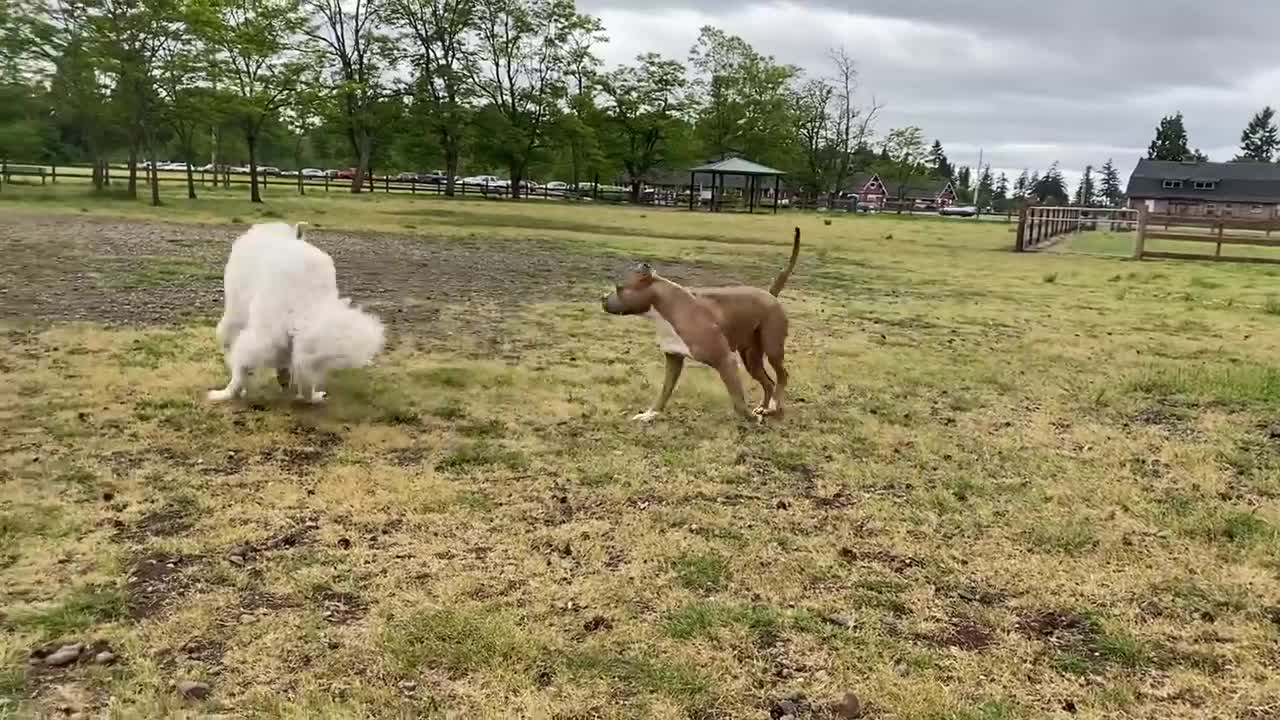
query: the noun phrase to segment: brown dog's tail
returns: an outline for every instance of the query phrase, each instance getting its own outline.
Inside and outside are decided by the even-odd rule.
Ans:
[[[797,264],[800,246],[800,229],[796,226],[792,251],[787,267],[780,273],[771,286],[769,290],[770,294],[776,297],[779,295]]]

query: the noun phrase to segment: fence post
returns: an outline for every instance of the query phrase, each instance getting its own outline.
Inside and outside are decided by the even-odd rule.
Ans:
[[[303,175],[300,168],[297,172],[297,178],[298,192],[300,196],[305,195],[304,185],[303,180]]]
[[[330,176],[326,170],[324,177],[324,189],[327,194],[329,192]]]
[[[1217,233],[1218,241],[1216,244],[1215,257],[1221,257],[1222,242],[1224,231],[1224,222],[1219,222],[1217,226]]]
[[[389,175],[384,175],[384,191],[389,194],[390,192]]]
[[[1145,203],[1139,206],[1138,225],[1133,254],[1133,259],[1138,260],[1142,260],[1145,248],[1145,239],[1148,221],[1148,209]]]
[[[1027,226],[1027,209],[1025,206],[1019,209],[1019,217],[1016,235],[1015,252],[1025,252],[1025,234]]]
[[[51,179],[51,183],[56,184],[57,176],[56,169],[56,165],[51,165],[51,172],[52,170]]]

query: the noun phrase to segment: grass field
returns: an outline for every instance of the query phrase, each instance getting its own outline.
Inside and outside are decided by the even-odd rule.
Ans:
[[[1280,285],[1278,268],[1141,262],[1058,253],[1013,254],[1010,227],[933,218],[709,215],[627,208],[371,197],[274,198],[263,208],[217,193],[157,209],[69,189],[6,187],[0,197],[0,371],[0,716],[339,718],[779,718],[1276,718],[1280,711]],[[276,217],[317,225],[312,240],[335,255],[341,285],[388,320],[391,348],[374,369],[336,376],[325,408],[293,406],[263,377],[241,404],[209,406],[202,393],[226,380],[213,337],[227,244],[246,223]],[[667,415],[649,426],[628,422],[656,393],[663,365],[647,322],[604,315],[598,301],[626,259],[643,258],[685,282],[768,282],[781,266],[793,224],[804,230],[801,263],[783,297],[792,319],[790,413],[763,426],[735,421],[713,372],[687,371]],[[78,662],[53,667],[40,658],[73,641],[90,647]],[[184,699],[175,683],[207,683],[207,699]],[[855,693],[860,715],[832,703]]]

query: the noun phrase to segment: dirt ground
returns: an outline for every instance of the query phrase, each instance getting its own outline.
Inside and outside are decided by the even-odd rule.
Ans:
[[[165,325],[218,316],[222,306],[222,271],[231,243],[245,227],[164,223],[89,217],[20,215],[0,222],[0,319],[40,325],[57,321],[81,321],[115,325]],[[580,299],[593,304],[626,262],[624,257],[576,253],[553,243],[529,240],[435,238],[406,234],[356,233],[314,229],[307,239],[333,255],[342,293],[383,314],[392,330],[419,329],[433,322],[446,304],[486,309],[461,315],[472,318],[478,326],[462,329],[483,334],[487,315],[536,301]],[[721,284],[726,274],[658,259],[663,274],[688,284]]]

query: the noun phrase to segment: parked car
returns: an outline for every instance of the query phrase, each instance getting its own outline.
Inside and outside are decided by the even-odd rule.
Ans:
[[[303,168],[298,173],[305,178],[319,178],[325,176],[325,171],[317,168]]]
[[[278,167],[270,166],[258,166],[258,172],[260,175],[275,176],[281,175],[281,171]]]
[[[334,176],[339,179],[354,179],[358,168],[345,168],[347,169],[337,170]]]
[[[420,174],[413,172],[401,172],[392,179],[403,182],[416,182],[420,180]]]
[[[178,162],[170,162],[168,163],[163,163],[158,165],[158,170],[179,171],[185,171],[187,167],[186,163]]]
[[[939,210],[939,215],[945,216],[968,217],[972,217],[977,214],[977,210],[975,206],[948,206]]]
[[[486,186],[498,186],[499,183],[503,182],[502,179],[492,175],[480,175],[463,178],[462,182],[467,185]]]
[[[562,192],[568,190],[570,187],[568,183],[557,181],[551,181],[544,186],[546,190],[554,192]]]

